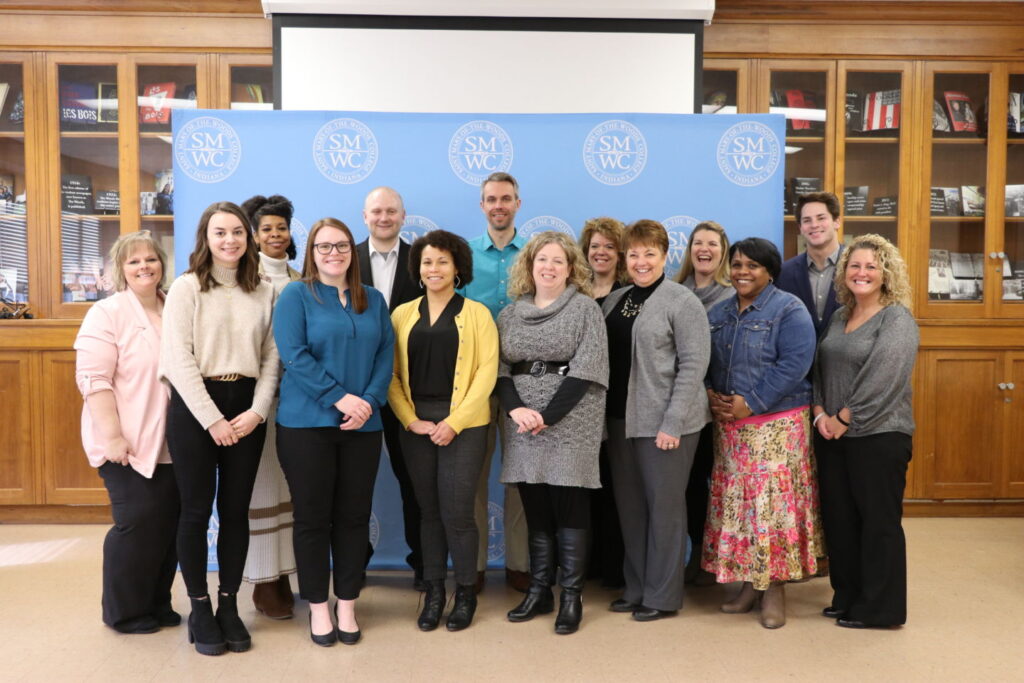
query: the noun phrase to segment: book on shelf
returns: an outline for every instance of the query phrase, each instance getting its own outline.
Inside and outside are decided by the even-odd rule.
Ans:
[[[1005,188],[1005,216],[1010,217],[1024,217],[1024,185],[1007,185]]]
[[[76,123],[93,124],[97,123],[97,109],[95,105],[97,93],[95,84],[78,83],[65,81],[60,83],[60,119],[62,123]]]
[[[119,191],[113,190],[99,190],[95,192],[94,209],[97,214],[111,215],[120,213],[120,208]]]
[[[862,130],[863,116],[863,94],[851,91],[846,92],[845,112],[846,132],[859,132]]]
[[[156,215],[156,192],[148,192],[144,191],[140,193],[140,215]]]
[[[92,184],[90,176],[78,174],[61,174],[61,195],[62,211],[70,213],[89,214],[93,213],[93,203]]]
[[[790,108],[802,109],[814,107],[807,100],[809,93],[798,89],[789,89],[784,91],[785,105]],[[804,130],[808,131],[812,128],[809,120],[803,119],[789,118],[791,130],[796,131]]]
[[[950,300],[981,300],[983,292],[983,281],[979,279],[953,279],[950,283]]]
[[[1022,112],[1024,112],[1024,93],[1016,93],[1009,93],[1007,126],[1008,132],[1015,133],[1024,133],[1024,124],[1022,124]]]
[[[24,95],[23,91],[19,91],[14,101],[9,118],[10,122],[14,124],[22,124],[24,121]]]
[[[823,181],[821,178],[801,177],[791,177],[789,180],[789,186],[791,201],[790,212],[795,214],[797,201],[801,195],[822,191],[823,187]]]
[[[1024,300],[1024,279],[1004,279],[1002,283],[1003,295],[1003,300]]]
[[[933,131],[942,132],[951,132],[951,128],[949,119],[943,106],[938,100],[933,100],[932,123]]]
[[[959,279],[967,278],[972,279],[976,278],[975,266],[972,254],[968,253],[954,252],[950,252],[951,270],[953,277]]]
[[[984,278],[985,270],[985,256],[981,253],[972,253],[971,256],[975,278],[982,279]]]
[[[232,102],[247,103],[263,103],[264,99],[262,86],[258,84],[244,83],[232,83]]]
[[[930,299],[948,299],[950,294],[951,270],[950,254],[948,250],[938,249],[929,249],[928,292]]]
[[[960,216],[962,208],[961,205],[960,188],[952,187],[932,187],[931,192],[930,207],[932,216]]]
[[[985,200],[984,187],[980,186],[961,186],[960,190],[962,202],[962,215],[967,216],[985,216]]]
[[[118,88],[117,83],[98,83],[97,114],[97,121],[101,123],[117,123],[119,114],[118,93]]]
[[[978,128],[977,120],[969,96],[963,92],[955,91],[945,91],[943,95],[949,115],[949,119],[954,132],[976,132]]]
[[[898,207],[898,196],[884,196],[882,197],[877,197],[873,200],[872,209],[873,215],[880,216],[896,216]]]
[[[173,196],[174,190],[173,169],[167,169],[158,172],[155,176],[155,181],[154,183],[156,192],[155,205],[155,213],[159,215],[173,215]]]
[[[901,90],[892,90],[872,92],[865,95],[863,110],[863,118],[861,130],[865,132],[879,130],[896,129],[900,128],[901,98]]]
[[[166,124],[170,122],[172,106],[169,100],[175,96],[176,84],[172,82],[160,83],[148,84],[143,87],[143,93],[140,98],[139,119],[141,124]]]
[[[869,191],[869,186],[852,186],[844,188],[844,214],[848,216],[862,216],[867,215],[867,202]]]
[[[7,83],[0,83],[0,114],[2,114],[7,97],[10,90],[10,85]]]

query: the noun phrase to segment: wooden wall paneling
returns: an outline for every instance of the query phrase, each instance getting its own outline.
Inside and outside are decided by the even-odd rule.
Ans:
[[[989,304],[988,312],[990,317],[1020,318],[1021,305],[1002,305],[1003,258],[991,258],[991,254],[1005,251],[1004,210],[1005,186],[1007,182],[1007,116],[1009,85],[1009,71],[1006,63],[994,64],[990,77],[989,99],[980,117],[988,117],[987,135],[988,161],[985,188],[985,217],[987,240],[984,256],[987,275],[985,279],[986,297]]]
[[[83,401],[74,380],[75,353],[71,351],[42,352],[42,376],[40,384],[43,398],[42,421],[42,434],[45,493],[45,502],[49,504],[102,504],[107,502],[106,491],[96,470],[89,465],[82,448],[80,423]]]
[[[34,486],[35,478],[31,444],[33,403],[30,399],[33,392],[31,364],[32,354],[0,351],[0,406],[4,407],[3,428],[0,428],[0,501],[4,504],[28,504],[36,502]]]
[[[1004,421],[1007,426],[1003,449],[1004,465],[1002,477],[1003,486],[1002,495],[1011,498],[1024,498],[1024,352],[1011,352],[1006,354],[1005,380],[1014,384],[1013,389],[1007,389],[1004,393],[1009,402],[1004,402],[1005,416]]]
[[[997,385],[1006,381],[1003,375],[1003,353],[996,351],[927,351],[919,362],[924,363],[926,371],[922,449],[927,487],[923,494],[929,499],[990,499],[999,497],[1002,489],[999,479],[1002,470],[1003,418],[1000,408],[1003,393]]]

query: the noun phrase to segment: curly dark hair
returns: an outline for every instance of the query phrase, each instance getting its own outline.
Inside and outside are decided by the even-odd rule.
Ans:
[[[283,218],[290,229],[294,211],[292,202],[282,195],[274,195],[267,197],[256,195],[242,203],[241,207],[249,219],[252,231],[257,232],[261,218],[265,216],[275,216]],[[296,248],[293,240],[289,239],[289,244],[286,250],[288,259],[293,261],[296,257]]]
[[[414,282],[420,281],[420,265],[423,249],[428,246],[447,252],[451,254],[459,281],[459,287],[464,287],[473,281],[473,260],[472,251],[465,239],[449,231],[438,229],[429,232],[415,240],[411,246],[408,265],[410,276]]]

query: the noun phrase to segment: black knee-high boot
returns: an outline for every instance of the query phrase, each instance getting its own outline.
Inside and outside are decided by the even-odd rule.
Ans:
[[[559,564],[561,568],[560,584],[562,589],[560,597],[560,607],[555,623],[555,633],[560,634],[570,634],[577,631],[582,617],[582,595],[587,557],[587,530],[581,529],[560,528],[557,532]]]
[[[555,573],[555,539],[550,533],[536,531],[530,531],[528,537],[530,560],[531,582],[526,595],[519,605],[507,613],[507,619],[512,622],[522,622],[527,621],[540,614],[548,614],[554,610],[554,599],[551,587],[554,583]]]

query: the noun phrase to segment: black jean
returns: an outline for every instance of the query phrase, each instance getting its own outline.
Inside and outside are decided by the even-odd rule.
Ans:
[[[359,596],[369,543],[369,526],[373,493],[381,452],[381,432],[343,431],[336,427],[292,428],[277,424],[277,450],[280,463],[290,489],[294,511],[293,540],[301,598],[313,603],[327,602],[333,563],[334,593],[341,600],[354,600]]]
[[[579,487],[524,483],[520,482],[517,486],[521,497],[529,531],[544,533],[554,537],[559,528],[588,530],[590,527],[591,499],[592,493],[590,489]]]
[[[464,585],[475,584],[479,538],[474,515],[476,490],[486,453],[488,426],[463,429],[447,446],[436,446],[428,437],[405,431],[400,433],[407,470],[414,488],[420,511],[424,580],[443,580],[447,574],[447,559],[450,551],[456,584]],[[449,401],[417,402],[416,409],[418,418],[436,422],[449,416]]]
[[[238,593],[249,545],[248,511],[265,437],[266,427],[263,423],[233,446],[218,446],[191,413],[178,393],[172,389],[167,424],[167,439],[180,496],[181,508],[177,539],[177,550],[183,578],[190,598],[207,595],[207,533],[213,504],[216,499],[219,524],[217,551],[221,592],[227,594]],[[251,408],[255,379],[243,378],[233,382],[205,381],[206,389],[219,410],[229,420]]]
[[[111,626],[153,613],[159,608],[169,606],[177,566],[176,537],[180,507],[178,491],[171,465],[156,465],[152,478],[147,479],[130,467],[107,462],[98,469],[110,497],[114,524],[105,537],[103,550],[102,610],[104,623]]]
[[[822,516],[828,551],[831,584],[834,591],[832,607],[846,612],[846,618],[877,626],[901,625],[906,622],[907,581],[905,536],[901,523],[906,473],[912,450],[912,437],[899,431],[873,435],[826,440],[816,433],[814,446],[817,459]]]

